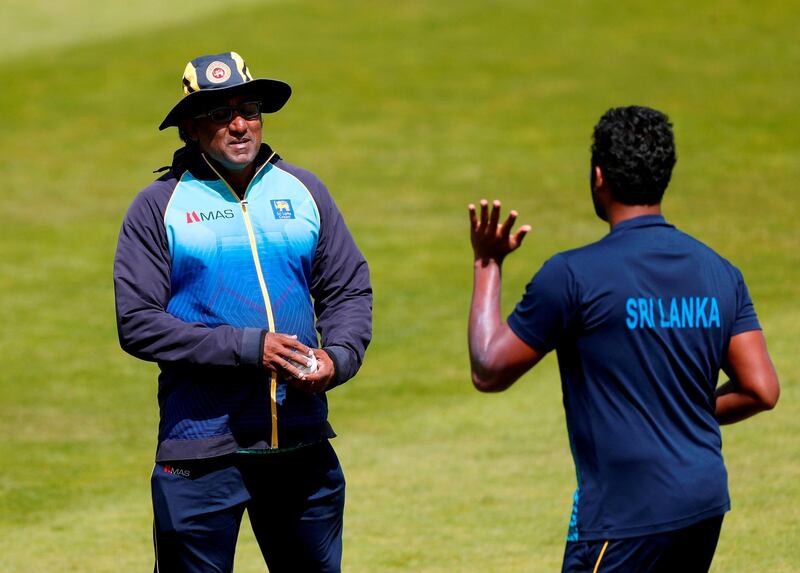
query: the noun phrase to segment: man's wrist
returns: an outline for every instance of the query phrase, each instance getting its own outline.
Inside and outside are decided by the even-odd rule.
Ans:
[[[476,256],[473,263],[474,269],[482,269],[493,266],[502,267],[502,259],[498,259],[493,257],[480,257]]]

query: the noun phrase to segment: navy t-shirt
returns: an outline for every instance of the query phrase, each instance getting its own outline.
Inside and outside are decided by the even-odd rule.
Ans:
[[[721,435],[714,414],[714,392],[731,336],[760,327],[741,272],[711,249],[665,222],[661,215],[648,215],[620,222],[600,242],[552,256],[532,279],[524,296],[508,319],[509,327],[530,346],[541,352],[557,351],[570,444],[576,467],[577,483],[568,537],[569,541],[632,537],[679,529],[729,510],[727,475],[721,452]]]

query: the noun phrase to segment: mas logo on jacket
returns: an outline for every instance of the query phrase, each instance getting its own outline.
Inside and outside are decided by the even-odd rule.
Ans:
[[[226,209],[222,210],[202,212],[195,211],[186,212],[186,223],[188,224],[207,221],[213,221],[219,219],[232,219],[235,215],[233,209]]]

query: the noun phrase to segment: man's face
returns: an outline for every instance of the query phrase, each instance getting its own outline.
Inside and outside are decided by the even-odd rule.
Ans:
[[[262,140],[262,122],[260,114],[252,119],[247,119],[235,110],[229,121],[216,122],[206,115],[188,120],[185,127],[187,135],[196,142],[200,150],[221,165],[224,169],[234,172],[244,170],[252,164],[259,150]],[[254,101],[253,96],[237,96],[214,102],[207,111],[224,106],[236,107],[242,103]]]

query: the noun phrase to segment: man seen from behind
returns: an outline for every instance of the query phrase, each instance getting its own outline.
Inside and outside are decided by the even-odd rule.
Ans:
[[[566,573],[675,573],[697,573],[709,571],[724,515],[730,507],[719,425],[736,422],[775,406],[780,387],[745,283],[740,271],[708,247],[668,224],[660,207],[676,158],[672,128],[666,115],[646,107],[633,106],[610,109],[594,128],[591,165],[591,194],[596,214],[610,225],[610,233],[596,243],[552,256],[529,282],[525,295],[505,322],[500,317],[501,266],[505,257],[518,248],[531,227],[524,226],[512,233],[515,211],[501,222],[499,201],[470,206],[471,234],[474,253],[474,289],[469,322],[469,346],[474,386],[485,393],[505,390],[553,349],[557,352],[569,438],[576,469],[577,481],[562,570]],[[730,380],[718,387],[720,369]]]

